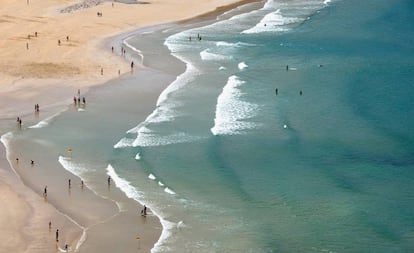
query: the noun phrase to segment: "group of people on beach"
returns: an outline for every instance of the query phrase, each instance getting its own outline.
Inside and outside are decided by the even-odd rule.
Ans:
[[[33,36],[32,34],[28,34],[27,39],[30,40]],[[57,42],[58,46],[61,46],[61,41],[59,38]],[[30,43],[26,42],[26,49],[29,50],[29,44]],[[35,38],[39,37],[38,36],[38,32],[35,32],[34,35]],[[67,34],[66,39],[66,41],[69,41],[69,37]]]
[[[124,56],[126,55],[126,50],[122,45],[121,50],[121,55]],[[134,65],[134,61],[131,61],[130,68],[131,66],[131,72],[133,72],[135,64]],[[111,50],[113,54],[114,52],[114,48],[112,45]],[[118,74],[120,74],[120,70],[119,69]]]
[[[74,96],[73,99],[75,107],[77,105],[81,106],[81,100],[80,89],[78,89],[78,93],[77,96]],[[82,98],[82,104],[85,105],[86,103],[86,99],[84,95]]]
[[[197,40],[200,41],[202,40],[202,38],[200,34],[197,34]],[[189,41],[192,41],[192,37],[190,35],[189,37]]]
[[[18,116],[16,120],[17,123],[20,128],[21,128],[22,124],[22,118]],[[35,113],[39,113],[40,112],[40,108],[39,104],[35,104],[34,107]]]

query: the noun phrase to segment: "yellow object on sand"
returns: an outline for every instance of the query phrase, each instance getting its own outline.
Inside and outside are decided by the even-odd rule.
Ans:
[[[141,238],[138,236],[135,238],[138,240]]]

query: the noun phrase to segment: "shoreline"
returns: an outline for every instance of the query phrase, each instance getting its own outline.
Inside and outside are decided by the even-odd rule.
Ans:
[[[46,118],[51,117],[56,114],[67,110],[67,105],[70,104],[71,97],[69,96],[65,99],[61,98],[67,95],[62,95],[60,91],[62,87],[57,87],[57,85],[52,83],[61,81],[63,79],[57,79],[56,81],[52,80],[49,88],[51,87],[57,89],[57,92],[62,97],[58,99],[55,97],[50,99],[51,103],[47,102],[42,105],[42,116],[46,114]],[[238,2],[230,4],[231,8],[220,7],[213,11],[192,18],[174,22],[172,23],[179,24],[182,22],[191,22],[198,21],[199,18],[207,18],[207,16],[213,17],[214,16],[221,12],[232,9],[247,2],[258,2],[256,1],[241,1],[239,5]],[[39,206],[43,205],[40,200],[41,200],[36,193],[34,197],[34,199],[38,198],[36,203],[36,201],[29,202],[27,195],[35,193],[35,192],[31,187],[27,187],[26,184],[22,184],[21,188],[29,188],[22,191],[25,193],[21,193],[24,198],[20,203],[25,203],[29,206],[29,210],[39,210]],[[73,93],[73,87],[80,87],[75,83],[84,83],[80,85],[84,91],[85,87],[88,91],[92,87],[102,86],[100,83],[106,84],[109,81],[99,82],[96,77],[95,79],[98,83],[94,83],[90,86],[85,85],[86,81],[79,80],[75,80],[68,78],[66,86],[63,86],[67,88],[66,94]],[[70,225],[66,225],[66,227],[73,227],[68,230],[72,230],[72,235],[67,236],[74,238],[79,238],[78,241],[82,238],[85,231],[85,228],[81,226],[77,228],[75,228],[79,225],[74,224]],[[104,44],[109,41],[109,38],[100,39],[94,40],[98,42],[93,42],[96,51],[105,51]],[[29,246],[35,239],[30,237],[26,234],[26,240],[24,240],[26,243],[26,250],[21,252],[28,252],[26,251],[31,248]],[[55,210],[54,205],[47,205],[52,207],[52,210],[48,211],[58,216],[61,215],[65,216],[56,209]],[[140,28],[135,28],[131,31],[125,32],[131,35],[136,33],[141,29],[145,29],[145,26]],[[7,122],[15,119],[12,117],[13,111],[5,114],[10,119],[6,119]],[[39,117],[39,118],[29,119],[29,122],[38,122],[40,118],[41,121],[46,119],[43,117]],[[70,223],[70,215],[65,217],[61,217],[57,220],[61,219],[64,223],[68,218]],[[2,164],[1,169],[7,171],[7,166],[3,165]],[[14,190],[15,186],[11,187],[10,183],[6,183],[7,187],[9,187]],[[119,38],[126,33],[119,34],[113,36]],[[44,225],[37,224],[35,230],[39,230],[39,226],[41,227]],[[30,116],[30,110],[28,110],[23,114]],[[25,81],[30,83],[31,79],[19,79]],[[25,216],[25,222],[29,219],[28,215],[22,215]],[[116,55],[121,61],[126,61],[117,55]],[[43,79],[37,79],[37,81],[46,81]],[[6,182],[8,181],[2,178],[2,182]],[[27,225],[23,228],[27,231]],[[22,86],[28,86],[31,84],[26,84]],[[109,54],[109,50],[106,50],[106,53]],[[25,234],[23,231],[18,234]],[[13,177],[11,174],[7,177]],[[68,239],[73,241],[77,239],[75,239]],[[159,235],[158,237],[160,240],[161,238]],[[172,24],[170,23],[166,24],[163,25]],[[115,77],[110,80],[114,80]],[[7,128],[5,132],[8,132]],[[92,247],[91,250],[95,250]],[[37,252],[35,251],[29,251],[32,252]]]

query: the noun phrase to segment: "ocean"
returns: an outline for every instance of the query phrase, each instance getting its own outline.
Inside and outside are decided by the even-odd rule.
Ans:
[[[414,2],[407,0],[332,0],[300,0],[284,1],[270,0],[261,4],[250,4],[225,13],[211,21],[152,32],[147,31],[124,38],[124,45],[132,56],[142,61],[148,68],[133,75],[127,75],[89,91],[85,108],[73,107],[30,128],[3,136],[20,153],[36,153],[80,177],[99,193],[97,175],[109,175],[127,196],[147,205],[161,220],[164,232],[152,252],[402,252],[414,252],[414,101],[414,44]],[[164,46],[163,54],[170,53],[182,62],[185,71],[177,77],[162,68],[175,63],[171,60],[159,62],[163,55],[151,50],[152,40]],[[144,90],[152,94],[145,99],[157,101],[151,114],[139,118],[140,110],[150,110],[136,97]],[[74,149],[69,160],[68,148]]]

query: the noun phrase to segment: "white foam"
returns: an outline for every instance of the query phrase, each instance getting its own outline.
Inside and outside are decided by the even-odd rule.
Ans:
[[[248,65],[244,62],[240,62],[238,65],[239,70],[242,70],[248,67]]]
[[[109,164],[106,169],[107,173],[107,175],[111,177],[111,178],[114,182],[117,188],[118,188],[125,193],[128,198],[134,199],[138,199],[141,197],[141,193],[126,180],[118,176],[113,167]]]
[[[158,185],[162,187],[165,186],[161,181],[158,181]]]
[[[12,132],[8,132],[5,134],[1,135],[0,140],[3,144],[5,148],[6,152],[6,157],[10,165],[13,163],[11,163],[10,154],[10,142],[13,137],[14,139],[14,135]],[[14,168],[13,166],[10,166],[15,174],[20,180],[21,178],[20,176]]]
[[[35,125],[30,126],[27,128],[31,128],[33,129],[46,127],[49,123],[46,121],[44,120],[39,122]]]
[[[92,170],[87,168],[85,165],[73,162],[72,160],[73,159],[69,157],[59,156],[58,160],[62,167],[68,171],[82,179],[83,179],[83,175],[87,172]]]
[[[223,88],[222,92],[219,96],[217,100],[216,113],[214,121],[215,123],[213,128],[211,128],[211,132],[215,135],[236,134],[241,133],[242,130],[254,128],[256,125],[252,123],[247,121],[247,119],[255,115],[255,111],[258,107],[257,105],[243,101],[241,100],[242,94],[239,87],[245,83],[236,76],[229,76],[227,83]]]
[[[140,153],[137,153],[135,157],[136,160],[141,160],[141,158]]]
[[[86,110],[82,108],[78,108],[79,109],[76,111],[81,112],[87,111]]]
[[[34,129],[38,128],[42,128],[48,126],[52,120],[63,112],[64,111],[61,111],[57,113],[39,122],[35,125],[29,126],[28,128]]]
[[[128,38],[123,41],[123,45],[124,44],[133,51],[137,53],[141,59],[141,65],[144,61],[144,56],[142,52],[143,51],[141,51],[130,44],[128,43],[129,39],[133,38],[135,36],[132,36]]]
[[[189,134],[182,132],[175,133],[168,135],[163,134],[154,132],[149,134],[145,133],[138,133],[137,138],[134,140],[133,145],[135,147],[145,147],[158,146],[162,146],[179,143],[191,142],[200,139],[201,137],[189,135]]]
[[[123,138],[117,143],[113,146],[116,149],[120,148],[131,147],[133,143],[134,139],[132,139],[124,137],[125,138]]]
[[[200,52],[201,59],[205,61],[223,61],[230,60],[233,58],[230,56],[228,56],[220,54],[212,53],[210,49],[207,49]]]
[[[300,22],[304,20],[303,18],[293,17],[286,17],[282,15],[280,9],[276,10],[276,11],[269,13],[262,18],[260,22],[253,27],[249,29],[242,31],[242,33],[247,34],[257,33],[268,32],[282,32],[289,31],[289,28],[285,26],[287,25]]]
[[[324,0],[323,4],[324,3],[326,5],[330,3],[332,1],[330,0]]]
[[[156,178],[153,174],[149,174],[148,178],[152,180],[156,180]]]
[[[187,227],[186,226],[186,225],[183,221],[179,221],[177,224],[177,228],[179,229]]]
[[[14,134],[12,132],[8,132],[5,134],[1,135],[0,140],[6,148],[9,148],[10,142],[11,139],[14,138]]]
[[[221,67],[220,65],[219,70],[226,70],[226,67],[222,66]]]
[[[157,101],[157,107],[161,104],[166,101],[170,94],[178,90],[183,87],[190,82],[195,80],[195,77],[201,74],[201,73],[195,66],[188,62],[186,62],[186,69],[184,73],[178,76],[177,77],[174,82],[173,82],[164,90],[162,92],[159,97]],[[172,54],[180,59],[183,59],[179,57],[179,56]]]
[[[176,193],[169,188],[167,186],[164,190],[165,192],[171,194],[171,195],[175,195]]]
[[[235,47],[252,46],[257,46],[254,44],[247,43],[241,42],[233,43],[222,41],[218,41],[220,42],[216,42],[216,46],[219,47],[229,47],[233,48]]]
[[[109,164],[107,167],[107,174],[114,180],[115,186],[125,193],[127,197],[133,199],[142,205],[144,205],[144,203],[140,201],[142,194],[134,187],[130,183],[130,182],[122,178],[118,175],[113,167]],[[152,253],[161,252],[165,249],[164,243],[171,235],[171,230],[176,228],[176,224],[165,219],[157,213],[156,209],[148,205],[147,205],[151,210],[154,215],[158,217],[162,225],[163,229],[160,237],[151,250]]]

